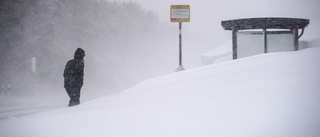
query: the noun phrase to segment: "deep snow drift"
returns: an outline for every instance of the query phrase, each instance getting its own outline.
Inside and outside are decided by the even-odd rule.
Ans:
[[[38,137],[100,137],[110,136],[115,137],[184,137],[189,136],[200,137],[204,136],[233,137],[316,137],[320,136],[320,47],[313,47],[301,51],[289,52],[270,53],[202,67],[159,77],[145,81],[121,93],[92,101],[87,101],[78,106],[70,108],[60,107],[42,112],[21,117],[0,120],[0,137],[19,137],[23,136]]]

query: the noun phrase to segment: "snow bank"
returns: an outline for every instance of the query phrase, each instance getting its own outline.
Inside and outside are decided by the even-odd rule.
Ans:
[[[214,49],[214,50],[201,54],[200,57],[203,65],[209,65],[215,63],[226,61],[232,60],[232,41],[229,41]]]
[[[99,137],[109,136],[116,137],[180,137],[192,136],[197,137],[201,136],[238,137],[299,137],[303,136],[314,137],[320,136],[320,60],[320,48],[310,48],[294,52],[270,53],[216,64],[176,73],[144,81],[122,93],[83,103],[77,107],[59,109],[38,113],[15,119],[0,120],[0,137],[19,137],[23,136],[38,137],[86,137],[90,136]]]

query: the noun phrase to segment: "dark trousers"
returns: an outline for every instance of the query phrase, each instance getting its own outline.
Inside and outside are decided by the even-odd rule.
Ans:
[[[71,106],[79,105],[80,103],[80,93],[81,87],[67,87],[65,88],[70,98],[69,105],[68,104],[69,108]]]

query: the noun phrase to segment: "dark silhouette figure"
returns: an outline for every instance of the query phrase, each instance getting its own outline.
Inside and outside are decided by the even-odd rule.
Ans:
[[[80,91],[83,84],[84,68],[84,61],[83,59],[85,55],[84,49],[78,48],[75,53],[74,55],[74,59],[68,61],[65,67],[64,74],[63,73],[64,79],[64,87],[66,90],[70,98],[69,105],[69,107],[72,106],[80,104]]]

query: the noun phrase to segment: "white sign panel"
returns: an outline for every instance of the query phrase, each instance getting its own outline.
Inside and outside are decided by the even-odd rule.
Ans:
[[[190,9],[172,9],[171,13],[171,15],[172,13],[171,18],[189,18],[190,16]]]

